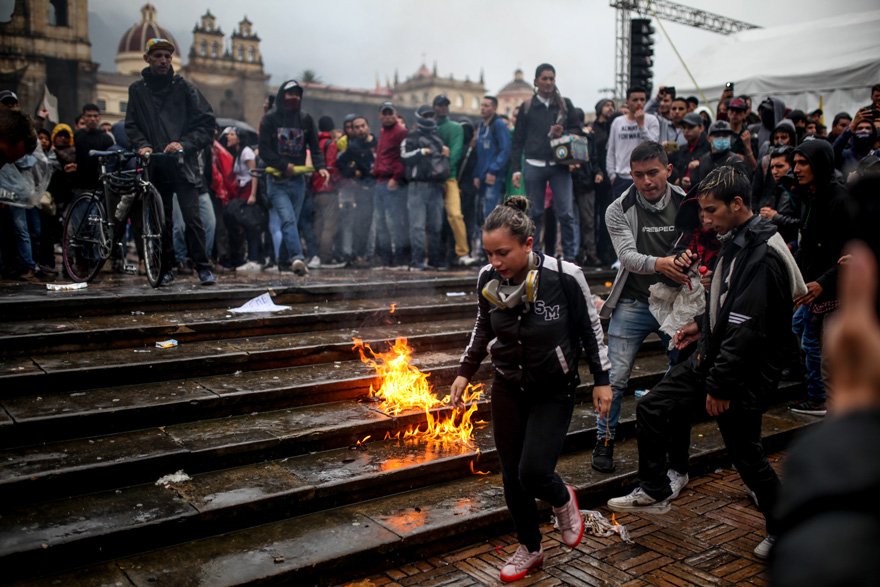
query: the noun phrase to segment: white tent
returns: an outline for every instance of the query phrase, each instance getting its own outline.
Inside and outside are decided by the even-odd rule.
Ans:
[[[820,106],[820,96],[827,125],[836,112],[846,111],[853,115],[857,109],[870,103],[870,87],[880,82],[880,10],[827,18],[822,20],[743,31],[729,36],[721,36],[709,46],[685,60],[704,96],[699,94],[684,68],[680,65],[667,76],[655,78],[655,85],[675,86],[679,95],[695,95],[715,105],[726,82],[735,81],[735,93],[751,95],[754,109],[764,97],[772,96],[783,100],[787,107],[809,112]]]

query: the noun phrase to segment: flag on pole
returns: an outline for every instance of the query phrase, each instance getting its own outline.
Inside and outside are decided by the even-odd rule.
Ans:
[[[49,91],[48,87],[44,83],[44,91],[42,100],[38,111],[38,115],[52,122],[59,122],[58,109],[58,99]]]

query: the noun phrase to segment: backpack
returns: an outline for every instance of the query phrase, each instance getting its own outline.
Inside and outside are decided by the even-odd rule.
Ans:
[[[426,156],[421,154],[405,159],[406,169],[406,177],[409,181],[444,182],[451,176],[451,168],[449,158],[442,155],[443,143],[441,138],[436,133],[426,134],[416,130],[409,133],[406,139],[409,149],[428,147],[432,148],[432,154]]]

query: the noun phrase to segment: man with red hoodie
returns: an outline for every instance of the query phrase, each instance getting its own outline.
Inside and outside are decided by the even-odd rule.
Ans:
[[[376,179],[374,199],[373,225],[376,235],[376,251],[378,256],[389,256],[376,261],[381,265],[407,267],[409,263],[409,245],[407,213],[407,193],[402,185],[405,169],[401,154],[401,144],[406,137],[408,132],[405,126],[399,123],[396,110],[391,102],[385,102],[380,106],[379,117],[381,126],[372,173]]]
[[[307,266],[311,269],[321,267],[329,268],[336,265],[332,262],[334,254],[334,243],[337,230],[339,207],[337,185],[339,174],[336,168],[336,161],[338,153],[337,143],[333,134],[334,122],[330,116],[322,116],[318,121],[318,146],[324,158],[329,179],[317,173],[312,174],[310,187],[314,197],[315,213],[314,228],[319,243],[317,260],[313,257]]]

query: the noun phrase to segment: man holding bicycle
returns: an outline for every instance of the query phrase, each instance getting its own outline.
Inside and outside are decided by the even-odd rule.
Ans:
[[[171,270],[175,263],[172,241],[172,197],[176,193],[186,226],[187,245],[202,285],[211,285],[216,283],[206,249],[205,229],[200,218],[198,201],[200,178],[199,152],[212,143],[215,124],[213,109],[195,86],[174,73],[171,60],[175,47],[168,39],[153,38],[146,42],[144,60],[149,66],[142,71],[142,79],[130,85],[125,129],[134,149],[142,156],[154,152],[174,153],[183,151],[182,162],[169,159],[156,161],[152,169],[152,180],[162,197],[165,216],[165,225],[162,232],[162,269],[161,286],[170,285],[174,279]]]

